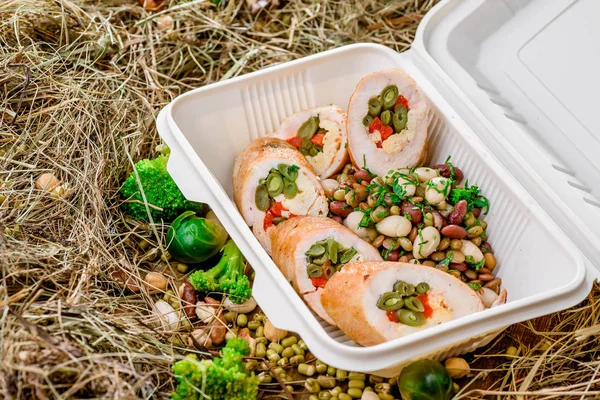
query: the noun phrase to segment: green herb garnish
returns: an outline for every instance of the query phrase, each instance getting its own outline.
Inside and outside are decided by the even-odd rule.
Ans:
[[[479,208],[485,208],[485,215],[487,215],[489,211],[489,200],[484,196],[480,194],[480,190],[477,185],[469,186],[468,179],[465,184],[465,187],[461,189],[459,188],[452,189],[450,193],[450,198],[454,205],[461,200],[465,200],[468,204],[468,210],[471,211],[476,207]]]

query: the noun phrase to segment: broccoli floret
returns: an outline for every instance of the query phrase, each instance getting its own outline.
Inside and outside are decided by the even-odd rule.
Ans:
[[[201,212],[204,204],[188,201],[183,195],[169,174],[166,168],[168,158],[162,155],[152,160],[144,159],[135,164],[135,168],[144,191],[152,218],[157,221],[162,219],[166,222],[172,221],[180,214],[185,211]],[[132,172],[125,181],[121,189],[121,194],[126,200],[122,206],[126,213],[139,220],[149,220],[135,172]]]
[[[249,279],[244,274],[244,259],[241,252],[231,239],[223,246],[221,259],[216,266],[207,271],[197,270],[189,276],[189,281],[195,290],[206,293],[213,292],[221,292],[227,294],[231,301],[237,303],[241,303],[247,300],[251,297],[251,291]]]
[[[172,400],[196,400],[209,398],[213,400],[253,400],[257,398],[259,380],[253,373],[246,370],[243,357],[251,352],[248,345],[243,339],[235,338],[227,342],[226,346],[221,351],[220,358],[199,361],[195,355],[189,355],[184,359],[174,364],[173,369],[178,385],[172,396]]]

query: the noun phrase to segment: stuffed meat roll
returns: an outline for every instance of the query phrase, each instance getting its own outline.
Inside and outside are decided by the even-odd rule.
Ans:
[[[311,166],[297,149],[285,141],[275,138],[268,137],[255,140],[237,158],[234,167],[233,180],[234,200],[241,214],[267,252],[271,254],[271,246],[268,231],[280,222],[293,216],[300,215],[326,216],[328,211],[328,202],[323,189]]]
[[[354,166],[361,167],[364,163],[374,173],[381,176],[385,175],[388,171],[400,168],[418,166],[426,160],[427,151],[428,107],[424,98],[411,78],[399,70],[385,70],[368,75],[359,82],[350,100],[348,110],[348,150]]]
[[[272,240],[273,260],[285,276],[314,312],[330,324],[335,325],[334,321],[330,318],[322,307],[320,297],[332,276],[343,267],[346,263],[364,261],[382,261],[381,256],[375,248],[342,225],[328,218],[324,218],[304,216],[291,219],[280,224],[270,232]]]
[[[285,119],[277,130],[272,136],[285,140],[297,148],[303,154],[314,169],[316,174],[322,179],[328,178],[337,172],[347,163],[348,157],[346,146],[347,141],[346,124],[346,115],[344,111],[334,105],[309,109],[299,112]]]
[[[427,266],[396,262],[365,262],[348,264],[331,278],[325,287],[321,299],[323,308],[340,329],[350,338],[361,345],[370,346],[401,337],[483,310],[484,306],[477,293],[463,282],[444,272]]]

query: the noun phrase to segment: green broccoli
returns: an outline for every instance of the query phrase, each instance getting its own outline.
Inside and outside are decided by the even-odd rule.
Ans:
[[[135,164],[136,169],[147,200],[152,218],[157,221],[162,219],[166,222],[172,221],[180,214],[185,211],[201,212],[204,204],[188,201],[181,192],[169,174],[166,168],[168,157],[162,155],[152,160],[144,159]],[[124,211],[136,219],[148,221],[148,216],[135,173],[133,171],[125,181],[121,189],[121,193],[126,200],[122,205]]]
[[[249,281],[246,275],[244,275],[244,259],[241,252],[231,239],[223,246],[221,259],[214,267],[207,271],[197,270],[189,276],[189,281],[195,290],[207,293],[210,292],[220,292],[228,295],[231,301],[235,303],[241,303],[247,300],[251,297],[251,290]]]
[[[257,398],[259,381],[255,374],[246,370],[243,357],[251,353],[247,342],[240,338],[232,338],[221,351],[220,358],[198,361],[196,355],[192,354],[174,364],[173,371],[178,383],[176,390],[172,395],[172,400],[198,400],[202,399],[221,400],[253,400]]]

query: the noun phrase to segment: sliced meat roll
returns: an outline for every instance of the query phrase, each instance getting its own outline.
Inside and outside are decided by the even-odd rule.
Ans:
[[[341,108],[333,106],[318,107],[301,111],[285,119],[276,132],[272,136],[285,140],[300,150],[314,169],[316,174],[322,179],[328,178],[340,170],[347,163],[348,157],[346,146],[347,140],[346,114]]]
[[[388,171],[400,168],[418,166],[426,160],[427,150],[428,107],[424,98],[418,89],[413,79],[399,70],[385,70],[368,75],[359,82],[350,100],[348,110],[348,150],[354,166],[361,167],[365,163],[372,172],[380,176],[385,175]]]
[[[348,264],[330,279],[321,296],[322,306],[339,328],[350,338],[361,345],[370,346],[408,335],[439,324],[483,310],[484,306],[475,291],[461,281],[446,273],[430,267],[405,263],[391,262],[366,262]],[[382,295],[387,294],[404,293],[402,309],[386,311],[378,306],[379,300],[385,300]],[[415,295],[423,307],[423,312],[419,313],[419,318],[412,326],[397,320],[398,312],[408,311],[404,316],[416,316],[413,310],[407,308],[409,303],[413,307]],[[417,292],[403,292],[402,288],[393,289],[395,282],[417,286],[424,281],[429,287],[426,294],[417,296]],[[394,306],[394,299],[387,305]]]
[[[301,295],[312,310],[331,325],[336,325],[322,307],[320,299],[324,287],[328,286],[328,280],[344,265],[349,262],[368,261],[381,261],[382,259],[377,249],[361,239],[351,231],[342,225],[328,218],[324,218],[304,216],[293,218],[280,224],[269,232],[272,240],[273,259],[286,278],[291,282],[295,290]]]
[[[267,252],[271,254],[271,243],[268,232],[273,226],[286,219],[296,215],[303,215],[326,216],[328,211],[328,202],[323,189],[311,166],[297,149],[280,139],[267,137],[255,140],[236,159],[233,176],[234,200],[246,223],[253,228],[253,232]]]

